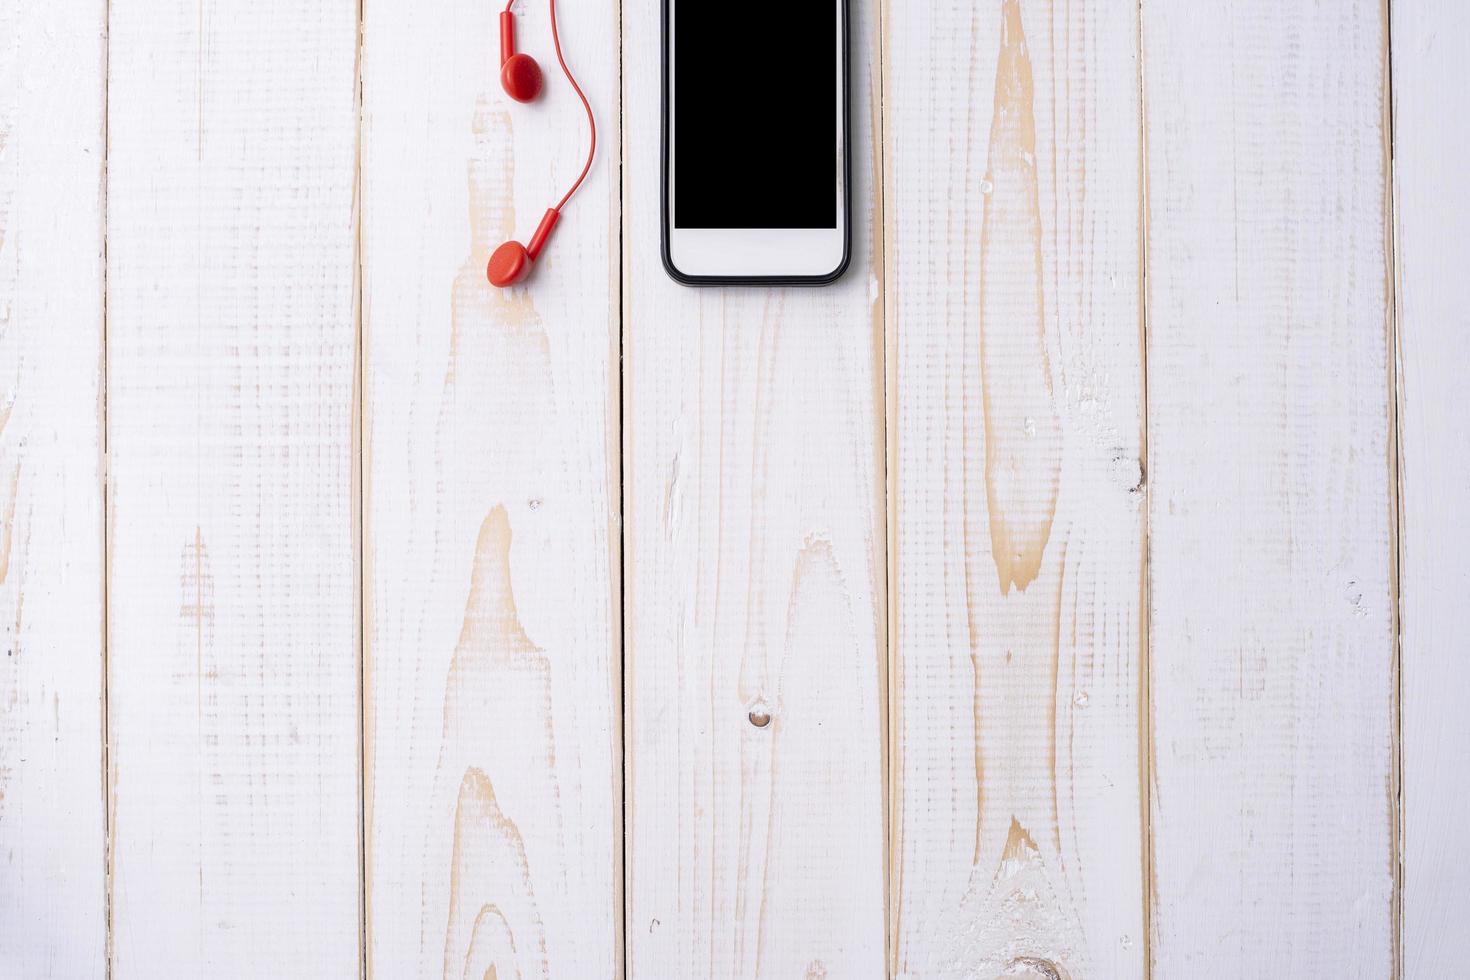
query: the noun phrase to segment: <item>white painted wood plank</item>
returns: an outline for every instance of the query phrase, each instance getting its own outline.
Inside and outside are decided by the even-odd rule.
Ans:
[[[46,3],[0,0],[0,975],[10,977],[99,978],[105,970],[105,831],[102,769],[103,545],[101,385],[102,369],[102,243],[106,4],[97,0]]]
[[[991,4],[946,3],[893,11],[887,23],[885,94],[892,557],[895,618],[893,897],[894,973],[913,980],[990,976],[1138,977],[1145,968],[1139,723],[1142,658],[1142,359],[1140,347],[1140,149],[1136,10],[1130,5],[1064,5],[1006,0]]]
[[[613,5],[563,1],[559,9],[564,53],[597,112],[601,150],[588,181],[570,204],[528,284],[504,293],[488,285],[484,272],[490,251],[507,238],[523,241],[580,169],[588,145],[583,109],[556,66],[545,1],[516,5],[519,48],[540,60],[548,84],[542,101],[519,106],[502,93],[498,80],[498,5],[468,0],[425,5],[407,0],[372,0],[365,9],[363,185],[368,696],[368,966],[373,977],[614,977],[621,970],[618,486],[617,233],[617,18]]]
[[[1398,0],[1393,5],[1392,45],[1396,198],[1401,539],[1403,860],[1402,929],[1403,976],[1420,980],[1458,975],[1470,959],[1470,936],[1463,926],[1463,911],[1470,906],[1470,797],[1463,754],[1470,743],[1470,666],[1465,656],[1470,627],[1470,564],[1463,500],[1470,485],[1470,426],[1464,398],[1465,377],[1470,376],[1470,195],[1464,183],[1470,164],[1470,89],[1463,74],[1470,59],[1470,6],[1427,0]]]
[[[1146,123],[1152,732],[1153,930],[1155,976],[1390,976],[1394,957],[1393,623],[1388,362],[1385,21],[1381,2],[1284,4],[1260,0],[1188,5],[1150,0],[1142,4]]]
[[[624,3],[624,283],[626,567],[629,976],[637,978],[875,977],[883,974],[884,896],[880,671],[884,655],[882,488],[881,261],[876,236],[877,5],[854,0],[852,53],[855,197],[853,266],[837,285],[819,289],[689,289],[667,278],[659,258],[659,0]]]
[[[358,659],[353,450],[355,318],[356,2],[275,0],[250,3],[112,0],[109,103],[108,313],[110,454],[109,649],[114,977],[356,977],[360,958]]]

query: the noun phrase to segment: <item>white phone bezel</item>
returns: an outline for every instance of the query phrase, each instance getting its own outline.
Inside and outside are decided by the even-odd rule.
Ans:
[[[675,223],[674,194],[678,171],[675,123],[675,3],[668,3],[668,32],[667,150],[666,229],[669,261],[680,274],[692,278],[822,278],[840,271],[847,254],[846,164],[844,22],[845,0],[835,0],[837,18],[836,100],[833,109],[837,117],[837,141],[834,152],[837,224],[832,228],[679,228]]]

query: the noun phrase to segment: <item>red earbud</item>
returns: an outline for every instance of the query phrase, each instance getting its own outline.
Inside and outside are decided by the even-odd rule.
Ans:
[[[515,241],[509,241],[501,245],[493,252],[487,265],[487,277],[490,283],[498,287],[508,287],[523,281],[529,274],[534,262],[543,249],[560,215],[556,207],[547,210],[528,244],[524,246]]]
[[[560,45],[556,15],[556,0],[548,0],[552,38],[559,65],[586,110],[590,133],[590,144],[586,161],[580,175],[557,204],[547,210],[528,243],[523,246],[517,241],[506,242],[494,250],[487,264],[486,273],[489,282],[496,287],[509,287],[521,282],[530,274],[533,265],[545,246],[562,210],[581,185],[589,172],[596,151],[596,124],[589,102],[567,66]],[[517,101],[527,102],[535,98],[542,88],[542,76],[539,66],[529,56],[515,53],[513,16],[510,1],[500,17],[501,30],[502,84],[508,94]]]
[[[533,101],[541,92],[543,85],[543,76],[539,65],[531,56],[515,51],[514,15],[509,8],[500,14],[501,52],[501,82],[504,89],[511,98],[522,103]]]

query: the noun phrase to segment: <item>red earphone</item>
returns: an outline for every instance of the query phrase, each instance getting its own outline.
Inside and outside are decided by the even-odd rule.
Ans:
[[[556,19],[556,0],[548,0],[553,43],[560,67],[584,106],[589,124],[590,144],[586,161],[581,173],[558,203],[546,211],[526,246],[512,240],[501,245],[491,254],[486,270],[489,283],[499,287],[508,287],[523,281],[529,274],[533,264],[544,248],[562,210],[587,176],[594,158],[596,146],[596,124],[589,102],[567,66],[561,50]],[[507,94],[518,102],[530,102],[541,92],[543,80],[541,69],[532,57],[515,52],[513,0],[509,1],[500,16],[501,48],[501,83]]]

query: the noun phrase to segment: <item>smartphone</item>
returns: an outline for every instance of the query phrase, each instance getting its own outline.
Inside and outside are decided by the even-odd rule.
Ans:
[[[841,276],[849,262],[851,177],[848,99],[848,0],[786,0],[772,7],[734,5],[713,0],[663,0],[662,234],[664,267],[675,280],[690,285],[749,284],[827,284]]]

